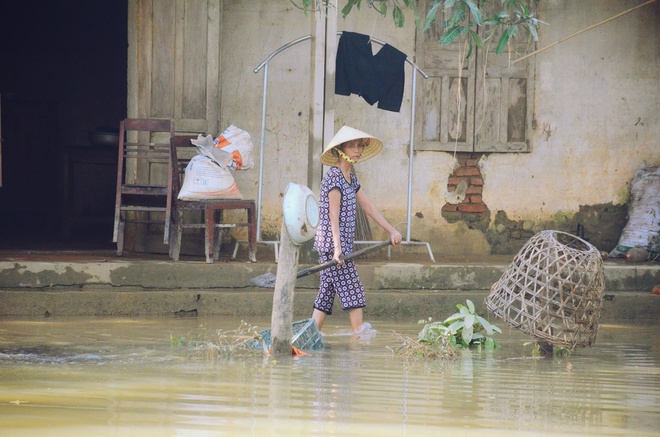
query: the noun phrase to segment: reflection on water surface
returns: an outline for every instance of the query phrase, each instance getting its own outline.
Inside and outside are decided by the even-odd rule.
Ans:
[[[466,351],[458,361],[450,364],[409,360],[392,354],[388,348],[400,345],[394,333],[416,336],[420,328],[415,322],[371,321],[378,334],[359,340],[347,335],[346,326],[325,325],[325,349],[298,359],[275,359],[258,354],[211,358],[188,345],[188,341],[217,340],[216,329],[233,330],[240,326],[240,319],[224,317],[123,319],[119,318],[53,318],[45,319],[0,319],[0,429],[3,435],[133,435],[146,436],[205,435],[296,435],[315,436],[376,435],[381,436],[446,435],[657,435],[660,428],[660,335],[656,326],[602,325],[594,348],[580,349],[568,358],[532,359],[527,335],[496,322],[505,332],[496,337],[503,347],[495,352]],[[270,320],[246,320],[260,329],[269,327]],[[170,336],[183,341],[184,346],[173,346]]]

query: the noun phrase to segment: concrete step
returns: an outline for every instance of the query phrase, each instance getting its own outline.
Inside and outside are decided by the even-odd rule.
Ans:
[[[10,290],[21,289],[97,289],[101,287],[116,289],[172,290],[181,289],[241,289],[253,287],[251,279],[264,274],[276,275],[277,264],[270,262],[221,261],[211,264],[201,261],[176,262],[168,260],[103,258],[88,257],[84,259],[68,258],[61,259],[0,259],[0,289]],[[377,261],[358,261],[358,269],[365,288],[373,290],[488,290],[499,280],[509,263],[496,262],[424,263]],[[660,263],[628,264],[622,261],[606,261],[604,265],[605,287],[608,292],[629,291],[651,291],[654,286],[660,284]],[[316,289],[318,285],[318,274],[298,279],[296,289]],[[312,266],[306,264],[298,266],[301,269]]]
[[[151,259],[119,258],[102,254],[52,253],[27,256],[0,256],[0,316],[87,315],[111,316],[172,315],[182,311],[181,315],[204,314],[251,315],[268,315],[271,310],[273,289],[255,287],[250,280],[264,274],[276,275],[277,264],[270,262],[251,263],[234,260],[223,260],[212,264],[194,260],[175,262],[165,258]],[[480,307],[493,284],[499,280],[509,264],[501,259],[453,262],[442,260],[434,264],[428,262],[394,262],[378,259],[359,261],[358,268],[367,292],[368,303],[365,313],[372,317],[404,317],[414,319],[445,316],[454,311],[456,303],[463,303],[469,298]],[[660,296],[651,294],[652,287],[660,283],[660,266],[656,263],[628,264],[620,260],[606,260],[604,268],[607,295],[602,316],[613,320],[622,319],[657,320],[660,315]],[[318,275],[298,279],[296,284],[294,313],[299,317],[309,317],[318,285]],[[300,270],[310,265],[299,265]]]

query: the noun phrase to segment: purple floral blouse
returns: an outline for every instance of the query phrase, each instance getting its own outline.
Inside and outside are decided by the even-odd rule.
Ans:
[[[350,177],[350,183],[346,180],[341,170],[338,167],[332,166],[321,181],[319,207],[319,222],[315,239],[315,249],[321,254],[330,253],[334,253],[334,247],[329,212],[329,193],[333,188],[338,188],[341,193],[339,220],[339,226],[341,247],[343,255],[347,255],[353,252],[356,227],[356,216],[357,194],[360,188],[360,185],[355,174],[351,172]]]

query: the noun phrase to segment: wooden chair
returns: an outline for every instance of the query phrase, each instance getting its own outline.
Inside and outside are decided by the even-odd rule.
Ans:
[[[170,154],[170,140],[174,133],[174,121],[162,119],[136,119],[128,118],[120,122],[116,200],[113,241],[117,243],[117,256],[123,255],[126,222],[164,225],[163,243],[168,244],[169,240],[171,218],[172,196]],[[160,213],[158,218],[153,213]]]
[[[256,247],[257,243],[256,224],[256,205],[254,200],[232,199],[186,200],[181,200],[177,198],[186,168],[191,157],[196,154],[196,149],[190,140],[197,139],[197,136],[178,135],[171,138],[171,157],[173,180],[172,184],[173,190],[173,220],[170,241],[170,256],[175,262],[179,260],[183,229],[205,229],[205,254],[207,263],[211,263],[219,257],[221,238],[220,230],[224,228],[243,227],[248,227],[248,257],[251,262],[256,262]],[[231,223],[223,223],[223,211],[229,209],[244,209],[247,213],[247,222]],[[201,211],[203,222],[184,223],[184,211]]]

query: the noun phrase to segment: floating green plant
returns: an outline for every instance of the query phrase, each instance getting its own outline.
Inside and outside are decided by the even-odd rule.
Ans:
[[[493,350],[500,347],[499,343],[490,336],[497,332],[501,334],[502,330],[477,314],[473,302],[468,299],[466,305],[458,304],[457,307],[459,311],[441,322],[433,322],[431,317],[427,320],[420,320],[419,323],[424,325],[416,340],[411,338],[398,335],[403,344],[399,348],[391,348],[396,354],[429,359],[454,359],[458,357],[460,348],[468,348],[473,346],[482,347]]]
[[[476,313],[474,303],[467,298],[466,303],[468,305],[457,304],[458,312],[450,316],[442,322],[435,322],[422,320],[419,322],[425,326],[419,334],[420,341],[425,342],[433,341],[441,335],[446,336],[451,344],[458,348],[468,348],[472,346],[484,347],[487,349],[496,349],[500,347],[499,343],[490,336],[496,333],[502,333],[501,329],[488,321]]]

